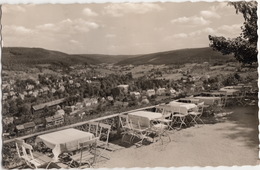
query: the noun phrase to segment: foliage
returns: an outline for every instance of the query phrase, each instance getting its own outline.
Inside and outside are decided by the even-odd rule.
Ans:
[[[222,35],[221,37],[213,36],[209,35],[210,45],[213,49],[219,51],[223,54],[225,55],[230,54],[234,54],[234,57],[240,62],[246,64],[251,64],[255,62],[257,62],[257,56],[258,52],[257,47],[257,42],[258,38],[257,31],[257,3],[256,1],[244,2],[246,1],[242,1],[238,2],[230,2],[229,5],[233,5],[236,9],[236,13],[242,13],[245,21],[244,22],[242,28],[241,26],[242,32],[238,37],[232,39],[223,37]]]

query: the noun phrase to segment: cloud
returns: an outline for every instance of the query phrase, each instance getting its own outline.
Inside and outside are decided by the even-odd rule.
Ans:
[[[79,44],[79,42],[75,40],[71,40],[69,41],[73,44]]]
[[[91,8],[84,8],[82,12],[83,14],[90,17],[93,16],[98,16],[98,14],[90,9]]]
[[[192,32],[189,33],[189,35],[190,37],[199,36],[202,34],[213,34],[217,31],[212,28],[208,27],[206,28]]]
[[[202,11],[201,10],[200,14],[202,17],[209,18],[220,18],[220,15],[217,13],[213,11],[209,11],[206,10]]]
[[[231,33],[238,32],[238,31],[241,32],[241,26],[243,25],[239,24],[236,24],[232,25],[223,25],[219,27],[218,26],[218,31]]]
[[[206,20],[202,17],[194,16],[190,16],[192,17],[182,17],[175,19],[171,20],[171,23],[175,24],[176,23],[184,24],[193,25],[207,25],[211,22],[208,20]]]
[[[189,36],[185,33],[181,33],[173,35],[174,38],[187,38]]]
[[[3,13],[10,13],[23,12],[23,13],[27,11],[26,10],[25,8],[18,5],[2,5],[2,9]]]
[[[143,14],[150,12],[158,11],[162,10],[162,6],[161,8],[158,4],[148,3],[123,3],[119,4],[111,4],[105,7],[104,8],[104,14],[106,14],[110,15],[114,17],[120,17],[128,13]]]
[[[9,25],[5,25],[3,28],[3,32],[8,33],[15,34],[26,35],[35,33],[36,32],[31,29],[27,28],[23,26],[10,25],[9,27]]]
[[[88,32],[91,30],[92,30],[96,29],[100,27],[97,23],[88,21],[85,20],[80,18],[78,19],[72,20],[68,18],[68,19],[63,20],[56,24],[54,24],[50,23],[36,26],[36,29],[43,30],[41,31],[46,31],[55,33],[59,32],[58,33],[70,34],[82,32]]]
[[[117,36],[114,34],[106,34],[106,36],[104,37],[109,38],[113,38]]]

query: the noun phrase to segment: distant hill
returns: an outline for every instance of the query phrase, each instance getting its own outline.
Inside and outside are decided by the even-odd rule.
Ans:
[[[224,62],[228,60],[232,60],[235,58],[231,55],[225,56],[220,53],[216,51],[213,51],[211,47],[207,47],[203,48],[199,48],[187,49],[176,50],[164,52],[155,53],[137,56],[138,57],[129,58],[118,62],[117,64],[120,65],[126,65],[130,64],[134,65],[153,64],[153,65],[168,64],[180,64],[191,63],[198,62],[196,63],[203,62],[207,62],[211,63],[220,62]]]
[[[45,64],[54,64],[65,65],[86,64],[97,64],[101,63],[100,61],[90,57],[84,57],[77,55],[71,55],[64,53],[61,52],[48,50],[40,48],[34,48],[14,47],[4,47],[3,49],[2,62],[3,65],[8,64],[22,64],[26,65]]]
[[[110,55],[94,54],[75,54],[78,56],[85,57],[97,60],[102,63],[106,63],[110,64],[120,62],[122,60],[128,59],[130,58],[137,57],[137,55]]]
[[[39,48],[12,47],[3,47],[2,64],[5,65],[16,65],[14,64],[24,65],[49,64],[51,64],[67,66],[79,64],[89,64],[114,63],[118,65],[126,65],[131,64],[135,65],[150,64],[158,65],[159,64],[180,64],[196,62],[224,62],[234,58],[231,56],[223,56],[221,53],[214,51],[209,47],[203,48],[186,49],[178,50],[163,52],[141,55],[112,55],[90,54],[66,54],[66,53]]]

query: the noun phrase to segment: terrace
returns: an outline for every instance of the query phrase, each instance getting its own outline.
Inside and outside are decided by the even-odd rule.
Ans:
[[[207,114],[201,116],[202,122],[197,119],[193,122],[191,117],[188,117],[184,120],[185,124],[181,125],[182,121],[166,124],[167,128],[162,130],[156,131],[155,136],[151,135],[151,128],[162,124],[160,120],[166,119],[170,116],[170,120],[182,112],[183,108],[185,113],[192,113],[187,110],[198,106],[197,100],[186,99],[187,102],[183,102],[185,98],[181,98],[182,102],[174,101],[174,105],[171,104],[167,105],[153,106],[116,114],[87,121],[78,123],[71,125],[29,135],[19,138],[21,140],[25,140],[25,142],[34,146],[35,139],[40,138],[46,140],[45,136],[65,130],[72,129],[78,130],[83,135],[76,135],[77,137],[91,134],[96,135],[91,127],[96,125],[105,128],[99,132],[104,134],[104,129],[110,129],[105,132],[108,136],[100,138],[105,145],[96,148],[101,152],[98,152],[97,160],[92,164],[86,164],[92,167],[98,168],[107,167],[105,168],[124,167],[156,167],[161,166],[166,167],[177,166],[213,166],[224,165],[228,166],[235,165],[256,165],[258,157],[257,118],[258,107],[249,105],[243,106],[231,106],[223,108],[220,113],[214,113],[210,116]],[[80,168],[79,164],[71,164],[71,159],[76,159],[74,155],[78,155],[73,151],[64,149],[58,157],[59,161],[57,165],[63,168],[76,167]],[[8,157],[4,156],[4,165],[8,168],[17,168],[25,167],[22,163],[19,165],[7,165],[7,159],[22,161],[17,156],[14,145],[15,139],[4,141],[3,153],[7,153],[7,149],[13,153],[14,157]],[[49,148],[45,146],[41,146],[41,150],[53,160],[55,156],[54,152]],[[126,130],[124,126],[120,120],[123,115],[129,119],[130,129]],[[205,108],[204,112],[211,111]],[[121,138],[126,133],[124,140]],[[157,115],[163,115],[163,119]],[[141,129],[145,133],[139,133]],[[211,104],[217,107],[214,102]],[[245,157],[241,153],[248,155]],[[196,104],[191,103],[195,100]],[[222,107],[224,105],[217,105]]]

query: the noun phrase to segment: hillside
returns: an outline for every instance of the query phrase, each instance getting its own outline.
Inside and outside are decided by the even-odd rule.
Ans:
[[[137,57],[137,55],[110,55],[94,54],[77,54],[77,56],[85,57],[100,61],[102,63],[106,63],[111,64],[119,62],[126,59]]]
[[[9,47],[3,47],[2,64],[5,65],[26,65],[47,64],[51,64],[67,66],[79,64],[94,64],[92,65],[103,63],[115,63],[118,65],[126,65],[131,64],[135,65],[152,64],[156,65],[163,64],[180,64],[198,62],[207,62],[214,63],[219,61],[224,62],[234,58],[231,56],[223,56],[221,53],[214,51],[209,47],[203,48],[186,49],[178,50],[163,52],[141,55],[112,55],[90,54],[68,54],[56,51],[53,51],[40,48]]]
[[[43,64],[53,64],[64,65],[85,64],[98,64],[101,62],[100,61],[93,58],[88,57],[84,57],[77,55],[71,55],[64,53],[61,52],[48,50],[40,48],[32,48],[12,47],[4,47],[3,49],[2,62],[3,65],[8,65],[13,64],[11,65],[18,64],[28,65]]]
[[[126,65],[131,64],[135,65],[150,64],[156,65],[165,64],[180,64],[198,62],[207,62],[211,63],[220,62],[224,62],[228,60],[234,59],[233,56],[229,55],[230,56],[224,56],[220,53],[216,51],[213,51],[210,47],[207,47],[203,48],[185,49],[177,50],[148,54],[126,59],[118,62],[117,64],[120,65]]]

